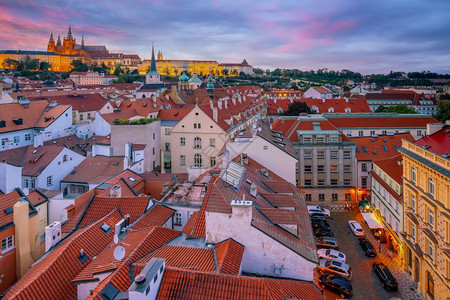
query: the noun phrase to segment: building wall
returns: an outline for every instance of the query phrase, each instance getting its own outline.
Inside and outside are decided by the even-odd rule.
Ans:
[[[29,129],[20,130],[1,133],[0,136],[0,151],[4,150],[13,149],[33,144],[34,136],[34,132],[33,128],[29,128]]]
[[[13,225],[1,231],[0,232],[0,239],[2,240],[10,236],[14,236],[14,247],[10,250],[5,252],[1,252],[0,259],[0,277],[2,277],[0,284],[0,292],[3,292],[15,282],[17,278],[16,273],[16,250],[15,245],[16,247],[15,232],[15,226]]]
[[[95,135],[105,136],[111,133],[111,125],[103,119],[99,113],[97,111],[95,114],[95,118],[93,121],[94,127],[94,131]]]
[[[307,260],[270,237],[251,225],[252,207],[248,206],[239,207],[233,206],[233,211],[231,215],[229,214],[206,212],[206,239],[207,243],[217,243],[230,237],[245,246],[242,262],[242,272],[258,273],[270,276],[277,276],[274,271],[274,266],[281,268],[281,272],[280,277],[285,277],[309,281],[313,281],[313,269],[318,265]]]
[[[52,190],[60,190],[60,181],[64,179],[71,171],[83,161],[86,157],[79,154],[66,148],[64,148],[46,168],[42,171],[38,177],[37,184],[36,186],[40,188]],[[47,186],[47,177],[52,176],[52,184]],[[63,162],[64,155],[67,155],[67,161]]]
[[[2,68],[9,69],[9,66],[2,63],[8,58],[20,61],[25,59],[27,55],[32,59],[37,58],[40,62],[44,61],[50,63],[52,71],[70,71],[73,67],[71,64],[72,61],[76,59],[80,59],[84,60],[84,58],[73,56],[60,55],[56,55],[52,53],[39,54],[27,53],[0,53],[0,65]]]
[[[44,129],[43,128],[44,136],[44,141],[57,138],[60,137],[66,136],[72,134],[71,125],[72,127],[72,106],[71,106],[62,114],[48,126]]]
[[[297,159],[288,154],[262,138],[255,135],[251,141],[240,141],[228,142],[226,145],[231,160],[242,153],[249,155],[253,159],[268,169],[292,184],[296,185],[296,167]]]
[[[221,128],[198,107],[196,106],[194,109],[172,128],[170,136],[171,155],[172,173],[187,173],[187,168],[194,165],[194,154],[200,154],[202,158],[202,167],[209,167],[211,158],[215,156],[217,164],[219,161],[219,153],[226,141],[228,135]],[[197,136],[201,139],[201,149],[194,149],[194,140]],[[182,165],[180,159],[180,155],[185,155],[185,165]],[[185,146],[181,146],[180,141],[181,137],[185,138]],[[210,146],[210,139],[215,139],[215,146]],[[194,124],[201,124],[200,129],[194,128]]]
[[[401,150],[405,149],[419,155],[422,159],[426,159],[426,164],[419,162],[407,153],[403,152],[404,200],[404,221],[405,243],[404,269],[412,274],[412,278],[418,282],[418,291],[427,299],[433,299],[428,290],[428,277],[434,281],[434,299],[447,299],[450,294],[450,257],[445,252],[450,242],[450,218],[448,212],[450,208],[450,178],[437,170],[435,166],[441,167],[448,171],[450,167],[450,161],[404,140]],[[434,181],[434,193],[430,193],[429,178]],[[416,176],[414,181],[412,168],[414,168]],[[434,215],[431,223],[430,211]],[[433,248],[429,247],[430,242]]]
[[[140,144],[147,144],[144,151],[145,160],[144,164],[146,173],[152,171],[160,165],[160,142],[161,136],[160,125],[160,121],[158,120],[145,125],[111,125],[111,146],[113,149],[113,154],[116,156],[125,156],[125,144],[129,142]]]
[[[11,165],[5,162],[0,162],[0,189],[4,194],[8,193],[12,191],[16,188],[18,187],[22,187],[21,183],[22,167],[19,167]]]
[[[67,211],[68,210],[64,209],[70,205],[74,205],[74,199],[63,198],[61,193],[61,196],[50,198],[48,208],[49,206],[49,214],[48,212],[49,220],[49,224],[50,224],[56,221],[63,222],[68,219],[67,218]]]
[[[384,128],[380,129],[376,128],[339,128],[343,133],[349,137],[369,137],[373,135],[385,135],[391,133],[410,133],[414,138],[416,140],[420,138],[426,134],[426,126],[422,127],[414,127],[392,128]]]

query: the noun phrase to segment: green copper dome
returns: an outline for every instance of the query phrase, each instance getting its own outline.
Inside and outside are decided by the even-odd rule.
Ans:
[[[180,77],[179,76],[179,81],[182,82],[186,82],[190,79],[189,78],[185,73],[184,71]]]
[[[209,90],[213,90],[214,88],[214,84],[213,84],[211,75],[209,75],[208,80],[208,84],[207,82],[206,89]]]

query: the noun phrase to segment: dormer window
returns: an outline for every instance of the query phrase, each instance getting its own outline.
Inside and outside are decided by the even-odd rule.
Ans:
[[[21,118],[19,118],[12,121],[17,125],[23,125],[23,119]]]
[[[6,121],[2,120],[1,122],[0,120],[0,128],[6,127]]]

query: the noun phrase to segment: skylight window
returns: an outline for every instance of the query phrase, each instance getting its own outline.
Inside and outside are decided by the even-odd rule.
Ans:
[[[9,207],[4,210],[4,211],[6,215],[8,215],[12,213],[13,211],[11,207]]]
[[[132,177],[128,177],[129,180],[133,182],[137,181],[136,180],[136,179]]]
[[[363,152],[367,153],[368,151],[366,147],[364,145],[362,148]]]
[[[114,162],[113,165],[116,166],[120,163],[118,162]]]
[[[108,224],[104,223],[99,227],[104,231],[104,232],[108,234],[111,230],[111,228]]]
[[[387,152],[388,152],[388,150],[386,146],[384,145],[382,146],[384,151]]]
[[[355,150],[357,154],[358,153],[360,152],[358,147],[357,146]]]

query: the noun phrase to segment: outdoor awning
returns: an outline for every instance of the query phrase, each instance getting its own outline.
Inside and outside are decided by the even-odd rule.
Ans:
[[[384,228],[383,225],[378,222],[375,217],[373,213],[361,213],[365,221],[371,230],[372,229],[382,229]]]

